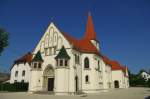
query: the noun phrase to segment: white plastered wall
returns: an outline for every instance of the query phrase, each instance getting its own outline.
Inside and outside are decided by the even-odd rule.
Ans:
[[[30,76],[30,70],[31,68],[29,64],[27,63],[18,63],[20,64],[15,64],[11,70],[10,81],[10,83],[14,83],[15,79],[17,82],[22,82],[20,81],[24,80],[24,82],[29,82]],[[25,69],[25,76],[22,76],[22,71],[24,71]],[[15,72],[18,71],[18,76],[15,77]]]
[[[124,74],[122,70],[116,70],[112,71],[112,84],[114,89],[115,87],[114,86],[114,82],[115,80],[119,81],[119,88],[125,88],[125,79]]]

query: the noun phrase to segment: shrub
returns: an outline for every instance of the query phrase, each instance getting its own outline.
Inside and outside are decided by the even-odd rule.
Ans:
[[[16,83],[12,84],[8,83],[1,83],[0,86],[0,91],[9,91],[16,92],[23,91],[27,91],[28,89],[28,83]]]

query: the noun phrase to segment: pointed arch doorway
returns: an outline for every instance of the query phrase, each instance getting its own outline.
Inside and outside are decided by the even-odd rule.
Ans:
[[[54,91],[54,70],[52,66],[50,65],[48,65],[45,69],[43,73],[43,86],[45,91]]]

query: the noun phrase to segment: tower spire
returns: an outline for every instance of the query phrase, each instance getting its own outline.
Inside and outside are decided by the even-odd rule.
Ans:
[[[93,20],[92,19],[91,12],[88,13],[88,18],[86,27],[85,36],[86,39],[95,40],[96,40],[96,34],[94,28]]]

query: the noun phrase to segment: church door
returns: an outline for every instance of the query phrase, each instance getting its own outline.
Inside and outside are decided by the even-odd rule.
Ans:
[[[114,80],[114,84],[115,88],[119,88],[119,81],[116,80],[115,82]]]
[[[48,91],[53,91],[54,85],[54,78],[48,78]]]

